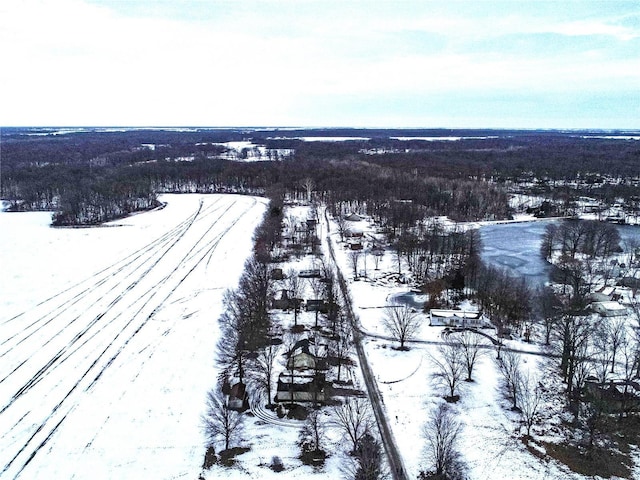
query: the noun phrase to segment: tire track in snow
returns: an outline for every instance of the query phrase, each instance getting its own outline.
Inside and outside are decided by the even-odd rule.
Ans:
[[[193,262],[192,266],[186,273],[155,306],[152,311],[107,361],[100,369],[95,376],[83,390],[88,391],[100,378],[105,371],[112,365],[114,361],[127,346],[132,339],[141,331],[144,326],[154,315],[162,305],[195,269],[207,255],[211,255],[213,251],[221,239],[239,221],[238,217],[232,226],[212,240],[208,241],[204,246],[200,246],[209,231],[213,229],[212,224],[174,268],[172,272],[163,278],[162,284],[168,281],[171,276],[177,272],[181,265],[187,262]],[[4,473],[14,464],[20,455],[24,453],[33,442],[37,443],[36,437],[50,424],[54,416],[61,408],[67,399],[79,388],[81,384],[97,366],[99,361],[105,358],[108,351],[132,323],[155,296],[159,290],[154,290],[152,294],[135,313],[127,324],[101,352],[67,393],[53,408],[50,414],[31,436],[25,444],[3,469]],[[16,475],[20,473],[31,461],[39,450],[50,440],[74,406],[70,408],[33,450]],[[61,358],[57,354],[44,370],[51,371],[51,365]],[[253,205],[246,209],[243,214],[250,210],[256,204],[255,199]],[[225,214],[236,202],[224,211]],[[123,296],[119,295],[118,302]]]
[[[123,283],[140,269],[146,266],[146,260],[153,261],[142,274],[136,275],[133,282],[126,286],[124,291],[116,296],[93,320],[89,322],[88,326],[75,335],[67,345],[62,348],[56,357],[60,357],[67,349],[81,338],[87,331],[101,320],[108,311],[116,305],[123,298],[123,293],[127,293],[133,289],[147,273],[151,271],[162,259],[180,240],[184,236],[195,220],[202,206],[201,203],[198,209],[194,215],[187,221],[183,230],[179,231],[177,235],[165,250],[153,251],[151,256],[145,259],[145,262],[126,275],[124,280],[119,281],[111,290],[112,293],[115,287]],[[74,323],[83,317],[81,313],[64,325],[43,344],[38,346],[40,348],[48,346],[51,341],[58,337],[63,333]],[[14,374],[32,358],[29,354],[23,361],[0,380],[0,385],[13,374]],[[37,372],[32,379],[27,382],[26,386],[36,384],[50,366],[46,365]],[[13,402],[23,392],[24,386],[13,397]],[[0,414],[5,411],[12,402],[0,409]],[[85,298],[79,295],[74,304]],[[4,352],[0,357],[2,358],[13,349]],[[160,256],[154,260],[157,253]],[[97,282],[101,285],[105,282]],[[21,340],[18,345],[22,343]],[[26,348],[24,350],[28,352]]]
[[[87,302],[87,292],[93,295],[98,295],[101,301],[104,297],[97,289],[110,280],[117,278],[115,285],[108,287],[108,294],[112,292],[140,269],[145,268],[149,261],[153,261],[154,257],[159,255],[158,261],[162,258],[185,233],[198,218],[210,215],[222,207],[213,208],[221,200],[217,199],[213,204],[200,212],[206,214],[199,217],[199,211],[157,239],[116,263],[104,269],[89,279],[89,280],[104,272],[108,272],[105,276],[86,288],[64,303],[58,306],[23,329],[0,344],[1,347],[18,334],[28,331],[30,327],[39,321],[51,317],[41,326],[28,334],[0,354],[0,359],[45,327],[62,312],[82,301]],[[51,336],[47,342],[40,346],[45,346],[58,335],[67,330],[81,315],[77,316],[65,325],[61,327],[55,335]],[[121,278],[114,276],[124,272],[124,268],[131,265],[140,258],[142,263],[133,267],[133,270]],[[14,368],[4,377],[0,379],[0,384],[30,358],[26,357],[21,363]],[[130,260],[122,266],[118,267],[119,263]],[[88,279],[76,285],[87,283]],[[29,312],[24,312],[13,319]],[[155,261],[151,268],[158,263]],[[139,280],[141,275],[136,275]]]
[[[243,216],[253,208],[258,202],[253,198],[252,205],[245,210],[229,227],[206,245],[198,251],[205,251],[198,259],[190,270],[182,277],[177,285],[166,296],[161,303],[164,304],[178,288],[197,267],[201,265],[205,257],[211,256],[220,242],[240,220]],[[132,378],[131,383],[135,382],[141,373],[147,361],[152,358],[160,344],[156,341],[152,341],[143,347],[139,353],[151,349],[146,358],[141,361],[140,365],[135,374]],[[94,443],[103,426],[97,431],[93,437],[87,444],[83,450],[83,453]],[[173,321],[171,326],[162,333],[164,337],[168,336],[180,319],[177,319]],[[120,349],[110,361],[108,366],[110,366],[124,349]],[[120,398],[123,398],[127,391],[126,389],[122,391]],[[161,308],[157,308],[149,318],[145,322],[145,323]],[[92,385],[85,390],[90,390],[98,379],[96,378]],[[127,340],[127,343],[133,339],[133,336]],[[134,337],[141,329],[134,333]],[[103,371],[98,376],[102,376]]]
[[[0,343],[0,347],[7,343],[17,335],[26,332],[34,326],[50,317],[46,324],[53,320],[60,312],[84,299],[87,293],[91,294],[99,287],[139,259],[145,262],[148,258],[143,255],[157,253],[158,249],[171,244],[177,237],[181,237],[199,217],[205,217],[220,209],[216,205],[221,199],[216,199],[213,204],[207,207],[202,211],[201,203],[198,211],[153,241],[130,254],[124,258],[98,272],[87,279],[83,280],[37,304],[34,308],[16,315],[0,323],[0,327],[23,316],[84,284],[88,284],[84,289],[46,313],[25,327],[21,326],[17,333],[8,337]],[[21,341],[0,354],[0,358],[17,345],[21,343]],[[39,328],[23,339],[27,338],[39,330]]]
[[[45,372],[47,372],[53,363],[63,355],[66,350],[77,342],[81,338],[108,313],[110,309],[114,307],[123,299],[125,294],[133,290],[144,276],[150,272],[180,240],[198,217],[202,207],[202,201],[196,213],[185,222],[186,229],[180,232],[177,238],[169,245],[167,249],[161,252],[161,256],[150,265],[142,274],[137,276],[133,282],[126,286],[124,292],[118,294],[97,317],[92,320],[85,329],[76,334],[72,339],[53,359],[48,362],[22,387],[18,391],[13,397],[12,401],[0,410],[0,414],[4,412],[17,398],[23,394],[40,381]],[[57,336],[83,315],[79,315],[56,333],[52,338]],[[79,346],[82,347],[99,332],[97,332],[86,341]],[[141,298],[153,291],[154,287],[151,287]],[[139,299],[138,297],[129,307],[133,307]],[[50,339],[41,346],[49,345]],[[0,381],[1,384],[8,376],[8,375]],[[125,283],[120,280],[119,284]],[[76,348],[71,354],[78,350]],[[153,260],[153,256],[148,258]],[[137,269],[131,273],[136,273]],[[127,279],[131,275],[127,275]],[[17,371],[17,367],[13,372]]]

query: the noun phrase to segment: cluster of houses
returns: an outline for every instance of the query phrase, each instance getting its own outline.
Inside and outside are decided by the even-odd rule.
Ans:
[[[590,294],[589,298],[590,302],[589,308],[594,312],[599,314],[604,317],[609,317],[624,316],[628,314],[628,309],[621,303],[623,297],[620,291],[618,291],[616,287],[605,286]]]
[[[279,376],[277,385],[276,402],[294,403],[301,402],[323,403],[326,399],[326,373],[328,366],[326,355],[314,355],[309,348],[314,342],[313,337],[297,342],[291,350],[286,353],[287,357],[286,368]],[[325,345],[313,345],[316,351],[327,350]]]
[[[327,349],[325,345],[315,345],[312,337],[297,342],[291,350],[285,353],[286,359],[286,369],[279,374],[274,401],[284,403],[323,403],[327,398],[326,383],[326,373],[329,367],[326,356]],[[249,396],[246,384],[238,381],[231,381],[227,379],[223,382],[222,391],[225,395],[228,408],[237,411],[246,411],[249,407]],[[325,355],[315,355],[309,350],[312,345],[315,351],[320,352],[324,351]]]

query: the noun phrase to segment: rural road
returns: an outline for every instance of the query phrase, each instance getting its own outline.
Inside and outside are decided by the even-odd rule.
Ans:
[[[406,471],[384,409],[384,403],[362,345],[362,334],[352,308],[348,287],[345,281],[340,268],[336,260],[330,236],[330,225],[326,210],[325,211],[325,218],[327,226],[327,234],[326,239],[331,259],[336,269],[338,281],[345,305],[346,314],[352,328],[354,343],[371,405],[380,433],[381,438],[387,457],[391,473],[395,480],[407,480]]]

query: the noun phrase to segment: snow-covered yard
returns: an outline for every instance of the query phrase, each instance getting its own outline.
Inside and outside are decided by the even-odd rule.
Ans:
[[[206,392],[215,383],[214,353],[222,295],[227,288],[235,286],[252,246],[252,232],[264,213],[266,200],[242,196],[166,195],[166,208],[126,218],[100,228],[76,229],[51,229],[49,213],[0,213],[0,263],[2,267],[0,290],[0,476],[4,478],[94,479],[109,478],[197,478],[204,454],[201,420]]]
[[[369,259],[365,265],[364,252],[359,256],[358,279],[354,281],[353,254],[342,244],[335,225],[331,237],[335,245],[336,257],[349,284],[355,313],[358,317],[362,329],[368,336],[364,343],[365,350],[384,402],[384,407],[407,471],[408,478],[415,478],[420,471],[430,467],[424,458],[425,439],[422,429],[429,415],[439,403],[444,402],[445,391],[433,380],[434,366],[430,356],[438,357],[437,342],[441,342],[444,327],[431,327],[427,314],[418,312],[421,319],[421,325],[408,351],[397,351],[398,342],[391,340],[383,325],[384,307],[392,303],[397,295],[411,291],[411,285],[394,282],[399,277],[396,255],[387,249],[376,270]],[[497,478],[520,479],[582,479],[586,477],[570,471],[567,467],[548,457],[543,459],[529,451],[521,438],[524,431],[520,429],[520,414],[511,410],[511,406],[501,382],[501,375],[495,362],[496,352],[490,348],[479,360],[473,374],[474,382],[464,382],[460,390],[460,400],[450,406],[462,424],[460,451],[470,479],[481,480]],[[551,391],[556,388],[546,376],[547,360],[537,354],[545,350],[540,344],[512,340],[505,342],[505,346],[519,351],[522,370],[545,385]],[[560,443],[564,442],[558,426],[560,419],[554,418],[552,413],[562,409],[551,405],[558,399],[552,395],[544,397],[540,410],[541,424],[531,429],[539,440]],[[370,240],[374,237],[375,227],[359,221],[361,229]]]

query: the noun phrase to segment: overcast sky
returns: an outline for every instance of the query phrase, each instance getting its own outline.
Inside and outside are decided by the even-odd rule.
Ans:
[[[0,125],[263,126],[466,127],[523,128],[640,128],[640,1],[543,1],[386,1],[98,0],[5,0],[0,3]]]

